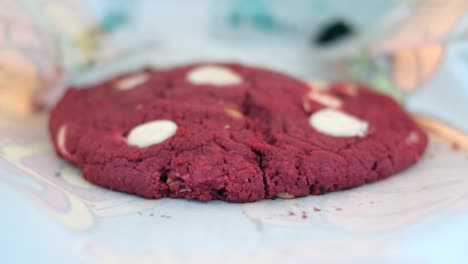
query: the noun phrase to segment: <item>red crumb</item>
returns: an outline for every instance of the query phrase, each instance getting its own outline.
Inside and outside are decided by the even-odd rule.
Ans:
[[[313,210],[314,212],[318,212],[322,210],[316,207],[314,207]]]
[[[305,214],[303,214],[302,217],[302,219],[307,219],[309,217]]]
[[[452,150],[457,151],[460,149],[460,145],[456,142],[454,142],[451,144]]]
[[[292,216],[296,214],[293,212],[289,212],[289,216]]]
[[[337,208],[339,207],[335,208],[336,211],[342,211],[342,208]]]

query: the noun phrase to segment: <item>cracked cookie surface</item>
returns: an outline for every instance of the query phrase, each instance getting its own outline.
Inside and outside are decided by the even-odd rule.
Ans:
[[[262,69],[234,64],[197,64],[161,71],[147,69],[125,74],[85,89],[70,88],[52,111],[49,124],[51,137],[58,154],[81,168],[86,179],[101,186],[150,198],[172,197],[203,200],[219,199],[231,202],[249,202],[267,198],[290,198],[350,188],[387,177],[414,164],[421,156],[427,146],[427,137],[392,99],[348,84],[337,83],[318,89],[282,74]]]

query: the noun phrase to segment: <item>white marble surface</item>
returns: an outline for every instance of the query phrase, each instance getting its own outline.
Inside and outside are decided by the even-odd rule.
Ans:
[[[269,200],[246,204],[232,204],[216,201],[206,203],[171,199],[149,200],[100,188],[86,182],[78,169],[59,159],[53,151],[46,129],[46,116],[42,115],[22,123],[11,124],[4,121],[0,122],[0,207],[4,211],[0,220],[0,251],[5,263],[237,263],[309,263],[313,260],[322,263],[466,263],[468,256],[465,249],[468,238],[468,153],[453,149],[451,145],[432,137],[428,151],[416,166],[389,179],[350,190],[289,200]]]

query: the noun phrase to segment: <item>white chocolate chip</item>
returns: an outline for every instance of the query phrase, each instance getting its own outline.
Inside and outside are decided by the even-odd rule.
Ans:
[[[57,135],[56,141],[58,149],[61,154],[65,156],[69,156],[69,154],[67,150],[65,145],[66,139],[66,132],[67,128],[66,125],[62,125],[59,129]]]
[[[172,185],[176,186],[182,184],[184,181],[183,180],[179,178],[174,178],[176,179],[168,179],[167,182],[168,185]]]
[[[118,82],[116,85],[116,89],[120,91],[124,91],[136,88],[137,87],[144,83],[149,79],[149,75],[145,73],[139,73],[126,77]]]
[[[189,72],[187,76],[187,80],[191,83],[197,85],[215,85],[219,86],[230,85],[234,85],[242,83],[242,77],[236,73],[227,68],[218,66],[210,65],[206,65],[204,66],[196,67]]]
[[[326,90],[330,87],[328,82],[320,80],[316,80],[308,82],[310,88],[318,90]]]
[[[419,142],[419,135],[415,132],[413,131],[409,133],[406,139],[406,142],[409,144],[414,144]]]
[[[296,197],[292,195],[287,192],[281,192],[275,195],[278,196],[276,197],[283,199],[291,199]]]
[[[339,110],[328,108],[317,111],[309,116],[309,124],[315,129],[320,132],[330,136],[339,137],[352,137],[356,136],[363,137],[367,133],[368,127],[368,123],[355,117],[348,114]]]
[[[193,191],[189,188],[182,188],[184,189],[180,189],[179,192],[180,193],[190,192]]]
[[[308,93],[308,97],[312,100],[316,101],[316,102],[328,107],[333,108],[340,108],[342,104],[341,100],[338,98],[332,95],[325,92],[318,91],[312,90],[312,91]]]
[[[239,111],[233,108],[225,108],[224,110],[226,114],[234,118],[237,118],[238,119],[243,117],[243,114]]]
[[[133,128],[130,132],[127,137],[127,143],[130,145],[136,146],[140,148],[144,148],[154,144],[159,144],[171,137],[176,133],[178,125],[172,121],[168,120],[155,120],[137,126]]]

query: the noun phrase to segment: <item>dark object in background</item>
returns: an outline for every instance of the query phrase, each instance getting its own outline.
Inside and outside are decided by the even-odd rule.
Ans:
[[[314,43],[319,46],[323,46],[335,43],[353,34],[354,31],[351,25],[346,22],[342,20],[335,20],[330,23],[323,26],[321,30],[316,35],[313,40]]]

